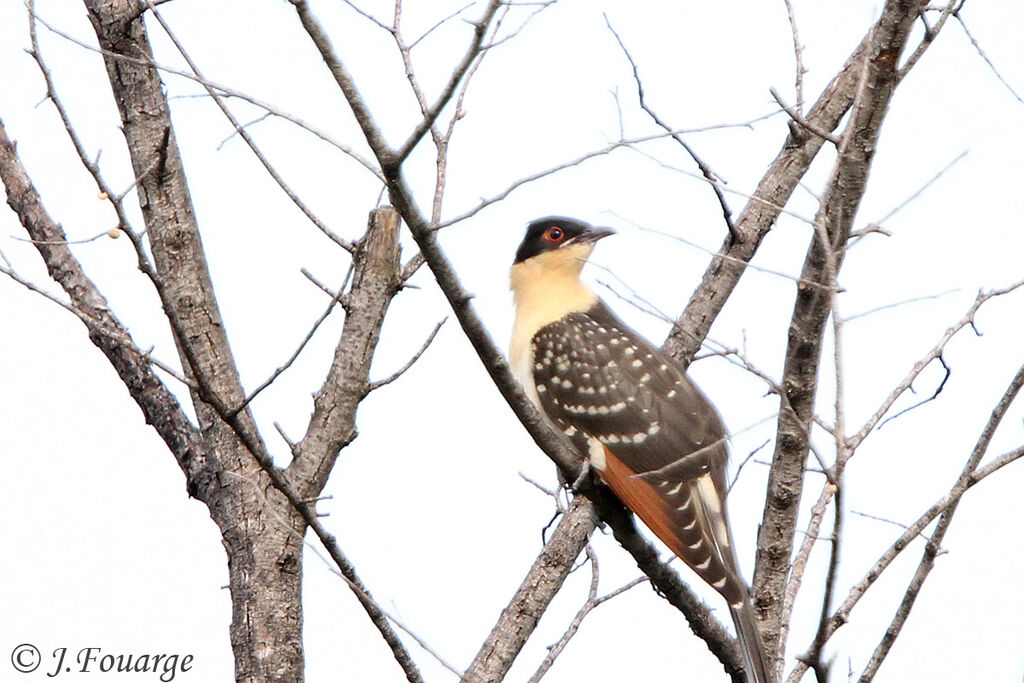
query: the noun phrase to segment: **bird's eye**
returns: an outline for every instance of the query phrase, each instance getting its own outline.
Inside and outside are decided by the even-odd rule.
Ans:
[[[547,240],[551,242],[557,242],[561,241],[564,237],[564,231],[560,227],[554,226],[549,228],[545,231],[544,235]]]

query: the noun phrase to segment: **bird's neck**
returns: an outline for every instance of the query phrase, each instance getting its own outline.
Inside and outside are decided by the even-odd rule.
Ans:
[[[587,311],[597,300],[596,294],[580,280],[580,272],[588,254],[573,254],[571,248],[545,253],[517,264],[511,269],[510,278],[516,309],[516,331],[528,332],[528,338],[533,336],[538,330],[572,312]]]
[[[513,266],[510,275],[516,310],[516,316],[510,348],[510,358],[514,366],[528,356],[531,339],[540,329],[570,313],[586,311],[598,301],[596,294],[580,280],[579,275],[591,248],[576,250],[570,247],[541,254]]]

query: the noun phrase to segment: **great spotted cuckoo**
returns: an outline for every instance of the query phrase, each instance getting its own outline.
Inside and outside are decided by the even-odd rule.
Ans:
[[[587,456],[590,465],[615,493],[673,552],[727,601],[740,641],[748,680],[755,683],[769,683],[763,645],[735,554],[726,509],[727,434],[719,414],[707,397],[688,379],[680,365],[618,319],[579,276],[597,241],[613,233],[570,218],[550,217],[531,222],[517,252],[510,278],[517,310],[509,356],[515,374],[541,412]]]

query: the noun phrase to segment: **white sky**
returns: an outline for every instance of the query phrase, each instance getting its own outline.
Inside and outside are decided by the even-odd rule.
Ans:
[[[0,593],[0,674],[14,645],[195,654],[191,681],[231,679],[226,557],[204,506],[187,498],[182,474],[75,318],[6,279],[0,279],[0,542],[6,550]],[[326,491],[326,523],[379,601],[458,667],[467,665],[536,554],[552,502],[518,476],[520,472],[553,486],[554,469],[518,426],[452,319],[413,371],[369,398],[359,410],[359,438],[342,453]],[[1022,278],[1022,105],[998,80],[953,22],[898,91],[883,132],[858,226],[880,219],[964,151],[967,155],[916,201],[851,250],[843,269],[841,309],[846,316],[914,297],[941,295],[849,322],[843,342],[847,421],[857,428],[923,353],[966,311],[978,290],[1005,286]],[[619,136],[619,110],[627,137],[657,132],[638,108],[630,69],[604,24],[603,9],[638,60],[651,106],[680,129],[747,121],[772,111],[771,86],[793,104],[793,51],[784,3],[567,2],[539,15],[520,36],[488,56],[473,82],[452,148],[445,218],[461,213],[520,177],[602,147]],[[168,75],[174,119],[220,304],[244,383],[251,390],[288,357],[327,301],[298,271],[304,266],[330,285],[341,281],[349,259],[305,221],[236,137],[216,108],[195,85]],[[724,237],[720,208],[706,185],[631,151],[621,150],[512,193],[508,200],[443,233],[442,240],[490,330],[504,344],[512,322],[506,270],[528,220],[556,212],[615,227],[621,235],[602,242],[594,260],[671,316],[685,305],[709,258],[700,250],[650,231],[662,231],[714,250]],[[1021,680],[1024,670],[1024,542],[1019,532],[1021,465],[1017,463],[967,495],[912,617],[877,680]],[[952,484],[995,402],[1022,361],[1022,292],[990,303],[976,319],[980,337],[966,330],[946,350],[952,374],[940,398],[888,425],[868,441],[847,470],[847,509],[910,523]],[[287,3],[177,0],[160,8],[208,78],[269,101],[362,150],[353,122]],[[112,228],[113,216],[76,160],[28,54],[27,19],[21,2],[0,1],[0,113],[51,213],[75,240]],[[591,614],[547,681],[724,680],[719,666],[675,611],[642,585]],[[400,681],[402,673],[344,585],[307,552],[305,589],[307,680]],[[368,172],[301,130],[272,119],[251,129],[268,156],[318,215],[348,239],[359,236],[380,189]],[[41,28],[42,50],[82,136],[113,188],[127,187],[132,178],[100,57]],[[337,1],[314,6],[393,144],[404,138],[418,114],[388,37]],[[751,269],[711,331],[713,340],[745,351],[764,371],[779,378],[794,287],[791,279]],[[175,353],[152,290],[137,271],[128,241],[103,238],[74,249],[140,346],[173,364]],[[807,70],[804,96],[812,102],[878,14],[879,3],[794,2]],[[777,407],[760,382],[720,358],[697,362],[692,371],[734,431],[734,462],[771,437]],[[272,449],[286,452],[271,423],[300,437],[342,321],[334,315],[298,362],[252,405]],[[755,125],[688,136],[702,157],[740,194],[749,192],[783,142],[786,121],[778,116]],[[833,644],[837,676],[864,668],[921,554],[914,546],[861,604]],[[447,308],[425,268],[389,312],[372,376],[385,378],[414,352]],[[966,23],[1009,84],[1024,92],[1023,5],[975,2],[963,9]],[[849,513],[840,572],[840,598],[901,530]],[[525,681],[585,598],[589,567],[574,573],[509,677]],[[748,579],[767,468],[750,464],[729,500]],[[414,53],[424,86],[433,94],[469,39],[466,25],[457,20],[431,36]],[[763,244],[755,265],[795,276],[799,271],[810,229],[785,215]],[[55,290],[12,213],[0,210],[0,247],[22,275]],[[812,636],[826,545],[812,561],[787,653],[802,653]],[[638,575],[631,559],[609,537],[596,536],[603,593]],[[79,3],[39,2],[38,13],[63,31],[91,43],[95,39]],[[404,31],[413,38],[460,4],[409,3]],[[788,208],[809,217],[832,159],[823,156]],[[407,173],[423,206],[432,194],[432,150],[424,143]],[[660,342],[668,326],[605,291],[606,300],[628,321]],[[1018,401],[992,445],[993,456],[1022,444],[1023,411]],[[668,165],[696,170],[676,146],[662,142],[642,148]],[[930,395],[942,374],[933,366],[901,408]],[[158,27],[149,26],[160,62],[182,65]],[[411,644],[428,681],[454,678]],[[832,381],[824,380],[819,412],[831,423]],[[623,289],[607,272],[591,266],[588,277]],[[231,103],[243,121],[257,117],[253,107]],[[361,5],[387,21],[389,4]],[[816,498],[821,481],[812,476],[804,501]]]

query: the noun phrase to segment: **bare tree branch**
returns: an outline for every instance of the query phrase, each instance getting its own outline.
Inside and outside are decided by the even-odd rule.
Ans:
[[[103,352],[141,410],[168,447],[186,476],[189,493],[204,501],[212,500],[220,467],[218,454],[206,446],[198,430],[189,420],[177,400],[153,371],[149,358],[130,342],[132,337],[110,309],[106,300],[86,274],[67,246],[63,231],[47,213],[16,152],[14,145],[0,120],[0,177],[6,189],[7,203],[16,214],[46,263],[49,274],[70,297],[70,305],[76,314],[92,321],[89,338]]]
[[[941,12],[939,18],[934,26],[929,26],[924,17],[923,8],[919,11],[919,15],[926,28],[924,37],[909,58],[908,58],[899,72],[899,79],[902,80],[916,64],[930,46],[944,26],[949,17],[958,5],[962,5],[965,0],[951,0]]]
[[[637,578],[602,596],[597,595],[600,577],[599,565],[596,553],[588,543],[586,550],[586,554],[591,565],[592,577],[586,600],[572,620],[569,626],[557,642],[548,648],[548,653],[536,671],[529,679],[528,683],[539,683],[554,664],[559,655],[564,651],[570,641],[577,633],[584,619],[597,607],[615,597],[648,580],[645,576]]]
[[[963,482],[959,482],[944,496],[919,517],[880,557],[859,582],[852,587],[844,601],[831,616],[826,632],[826,638],[830,638],[835,632],[849,621],[851,612],[865,594],[891,564],[938,517],[952,505],[956,504],[970,488],[1012,463],[1024,457],[1024,445],[999,456],[986,465],[975,470]],[[799,661],[786,680],[790,683],[795,683],[800,680],[809,667],[807,662]]]
[[[631,66],[634,80],[638,93],[639,104],[656,124],[671,134],[672,139],[676,141],[687,153],[697,165],[701,173],[708,181],[715,194],[722,209],[724,221],[731,237],[736,237],[735,228],[732,218],[732,213],[719,186],[721,179],[696,153],[693,149],[679,134],[671,132],[672,128],[657,115],[646,100],[644,87],[640,76],[638,67],[618,33],[613,28],[606,13],[605,22]]]
[[[301,200],[262,152],[246,129],[238,120],[215,89],[206,83],[204,77],[177,37],[150,0],[145,0],[151,12],[194,74],[198,82],[202,84],[211,98],[231,124],[238,136],[242,138],[271,177],[285,193],[295,206],[323,233],[340,246],[350,252],[354,251],[354,245],[336,234]]]
[[[484,37],[495,14],[502,4],[500,0],[490,0],[481,20],[475,24],[474,37],[459,65],[453,70],[447,84],[435,103],[428,111],[400,148],[396,150],[389,147],[380,130],[375,123],[371,112],[358,90],[351,76],[338,56],[317,18],[313,15],[305,0],[291,0],[305,29],[345,97],[384,174],[389,179],[400,172],[402,162],[434,124],[441,111],[447,104],[481,49]]]
[[[955,165],[967,156],[969,150],[965,150],[947,164],[931,178],[902,202],[893,208],[880,219],[871,223],[861,231],[877,229],[910,203],[916,199]]]
[[[194,73],[173,68],[154,61],[108,51],[82,41],[59,29],[38,15],[33,14],[34,19],[52,33],[82,48],[110,58],[143,66],[152,66],[160,71],[187,79],[214,90],[224,97],[242,100],[276,117],[284,120],[311,134],[330,145],[352,159],[376,177],[382,179],[380,169],[353,149],[339,141],[325,131],[284,110],[280,106],[265,102],[253,96],[210,80],[198,78]],[[150,0],[139,0],[142,4]],[[208,97],[208,93],[201,96]]]
[[[744,264],[750,261],[764,237],[773,225],[823,144],[823,139],[812,135],[802,135],[792,129],[782,148],[759,183],[753,198],[734,221],[740,241],[728,236],[706,271],[701,282],[679,319],[679,326],[671,331],[664,347],[674,357],[685,360],[692,358],[744,271]],[[820,131],[833,131],[853,102],[859,83],[862,66],[871,38],[870,33],[863,40],[803,118]],[[878,25],[888,23],[905,8],[889,2]],[[904,39],[892,41],[890,48],[902,47]],[[683,336],[679,329],[687,330],[689,334]]]
[[[372,391],[389,384],[395,381],[408,371],[422,356],[429,347],[444,324],[447,320],[447,316],[437,323],[420,348],[402,367],[384,379],[371,382],[366,391]]]
[[[984,51],[977,40],[967,27],[963,19],[959,8],[953,13],[964,32],[978,53],[986,63],[995,76],[1005,87],[1018,102],[1024,104],[1024,100],[1000,73],[991,60]]]
[[[400,217],[389,207],[371,211],[367,232],[358,243],[353,259],[352,287],[345,296],[347,314],[331,365],[323,384],[314,396],[314,407],[305,435],[295,450],[295,457],[287,469],[288,477],[299,485],[302,497],[317,496],[322,489],[341,449],[356,437],[355,419],[359,404],[371,387],[369,372],[385,315],[399,287],[399,231]]]
[[[490,0],[481,19],[474,24],[474,37],[460,63],[452,70],[447,84],[435,102],[425,114],[423,118],[398,151],[396,157],[396,161],[400,162],[408,156],[426,133],[434,124],[441,112],[449,102],[468,71],[483,49],[484,38],[498,10],[503,4],[501,0]]]
[[[803,474],[817,383],[819,360],[825,324],[833,308],[832,291],[798,286],[782,383],[788,402],[779,414],[778,435],[758,543],[758,556],[753,585],[756,606],[763,623],[766,649],[783,657],[780,617],[783,608],[803,483]],[[834,287],[856,211],[863,195],[878,134],[898,79],[897,63],[923,2],[916,3],[888,2],[863,43],[864,57],[858,69],[851,115],[839,147],[839,155],[816,219],[814,231],[801,278]],[[829,477],[840,478],[842,467],[837,455],[836,471]],[[815,105],[807,119],[815,121]],[[837,424],[836,438],[843,439]]]
[[[791,0],[784,0],[787,12],[787,17],[790,25],[793,42],[795,62],[795,76],[794,83],[796,98],[796,111],[802,115],[804,103],[803,78],[806,72],[803,62],[803,46],[800,40],[799,33],[797,27],[795,13]]]
[[[1024,286],[1024,279],[1006,287],[985,292],[979,292],[971,307],[959,321],[946,330],[934,347],[917,361],[905,377],[882,402],[879,407],[858,431],[849,438],[850,447],[854,449],[876,428],[901,395],[911,387],[914,381],[929,364],[940,357],[949,341],[961,330],[974,324],[974,319],[981,307],[990,299],[1010,293]]]
[[[1024,365],[1022,365],[992,412],[953,489],[955,497],[945,508],[925,548],[917,569],[895,614],[881,641],[876,648],[860,679],[860,683],[869,683],[874,677],[902,630],[924,583],[933,567],[942,542],[956,512],[960,498],[969,486],[997,428],[1002,422],[1010,405],[1024,385]]]
[[[55,89],[51,73],[43,59],[38,42],[37,23],[34,0],[29,0],[26,5],[29,15],[29,30],[31,45],[31,53],[38,66],[46,84],[46,96],[53,103],[64,126],[66,132],[76,151],[82,164],[93,178],[102,196],[110,201],[118,220],[118,227],[130,226],[123,204],[123,198],[131,188],[118,195],[114,194],[101,175],[98,164],[98,155],[95,161],[91,160],[71,122],[70,117]],[[141,178],[137,178],[131,187],[135,186]]]
[[[574,499],[542,551],[465,673],[461,683],[494,683],[503,679],[551,601],[560,589],[576,559],[586,546],[596,526],[596,515],[593,505],[587,498],[581,496]]]
[[[244,409],[264,390],[268,387],[295,362],[321,325],[331,313],[339,302],[345,285],[343,283],[331,300],[322,314],[316,319],[306,335],[286,362],[280,366],[263,382],[246,397],[243,402],[233,409],[236,412]]]
[[[805,130],[837,146],[841,143],[836,137],[826,132],[821,130],[802,116],[799,112],[786,104],[775,89],[771,87],[770,92],[772,97],[778,105],[790,118],[792,123],[795,123]]]
[[[800,589],[811,553],[816,542],[821,538],[820,533],[821,525],[828,506],[839,487],[831,482],[826,482],[815,504],[812,508],[810,521],[802,542],[794,558],[790,575],[785,592],[780,617],[780,642],[786,643],[790,629],[792,612],[796,597]],[[780,656],[778,671],[781,675],[784,662]]]

